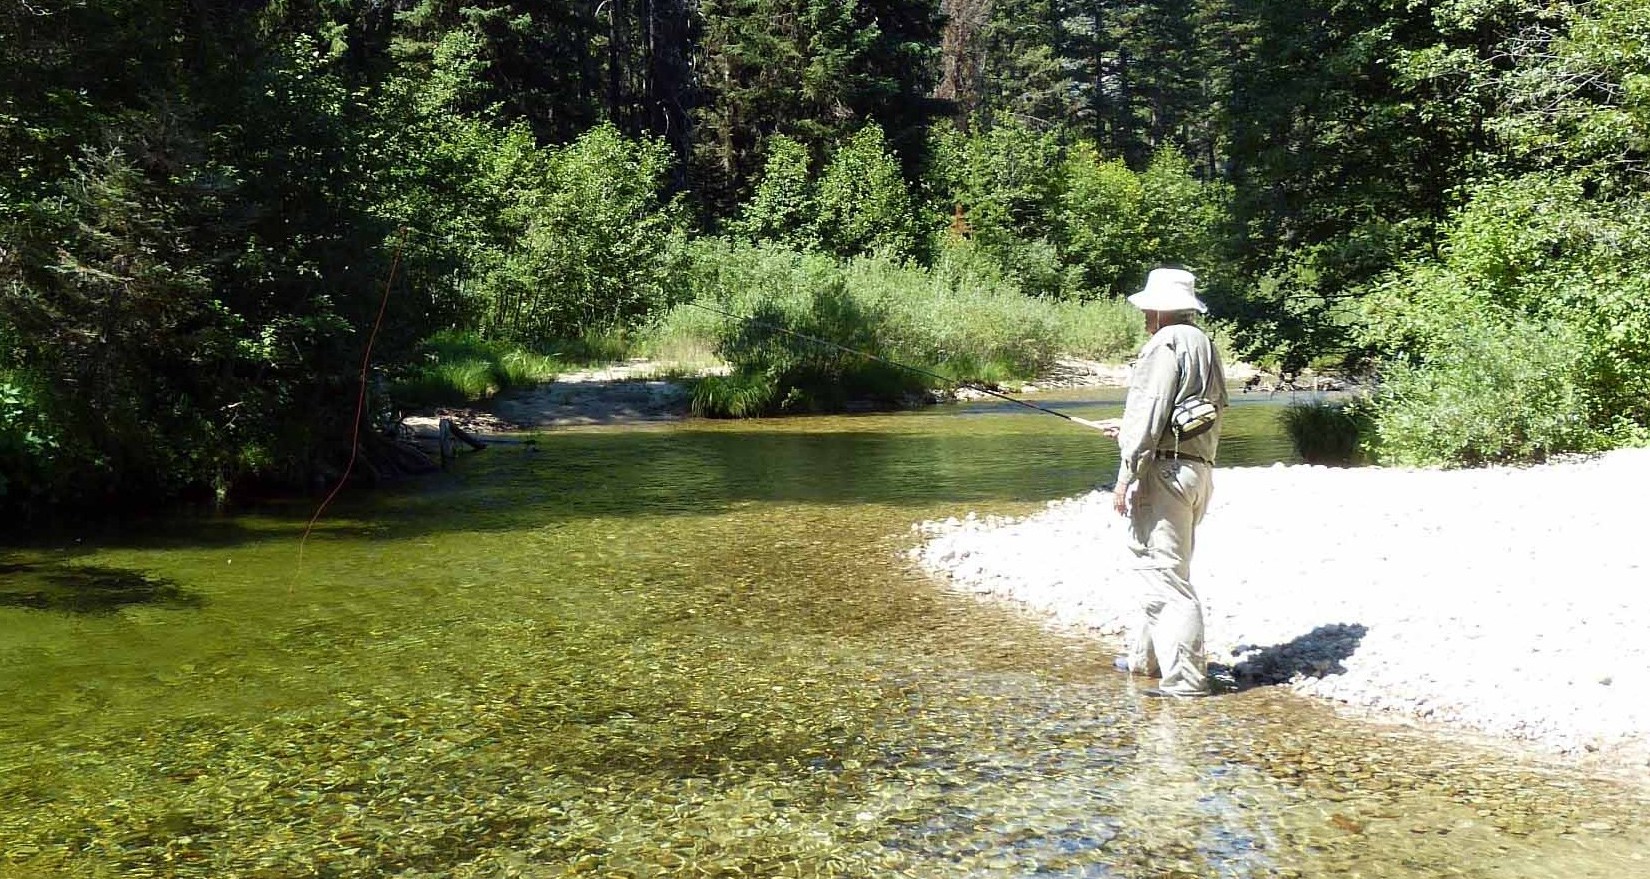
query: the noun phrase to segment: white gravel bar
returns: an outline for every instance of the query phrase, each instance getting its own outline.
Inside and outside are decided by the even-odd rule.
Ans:
[[[1340,469],[1301,465],[1216,469],[1212,505],[1199,531],[1192,578],[1204,601],[1209,660],[1233,666],[1239,681],[1280,683],[1309,696],[1534,743],[1545,750],[1585,756],[1637,774],[1650,766],[1650,519],[1643,507],[1650,484],[1650,449],[1633,449],[1533,467],[1441,471],[1381,468]],[[1056,501],[1028,518],[969,517],[915,525],[923,540],[912,556],[960,590],[1017,603],[1062,626],[1080,626],[1121,646],[1138,594],[1128,563],[1124,520],[1112,511],[1109,491]]]

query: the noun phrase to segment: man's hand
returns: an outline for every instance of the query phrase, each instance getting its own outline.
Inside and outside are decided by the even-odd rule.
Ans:
[[[1070,417],[1073,422],[1095,429],[1112,438],[1116,438],[1120,434],[1121,424],[1121,418],[1115,418],[1096,421],[1074,417]]]
[[[1117,485],[1114,490],[1114,501],[1113,505],[1115,512],[1121,516],[1129,516],[1129,494],[1133,483]]]

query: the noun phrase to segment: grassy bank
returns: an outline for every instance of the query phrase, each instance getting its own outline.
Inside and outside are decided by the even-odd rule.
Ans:
[[[444,330],[425,341],[417,358],[391,378],[388,389],[390,398],[398,408],[413,409],[444,405],[459,405],[485,399],[510,388],[530,386],[553,380],[557,374],[569,368],[569,364],[555,355],[534,352],[504,343],[487,340],[474,333]]]
[[[948,246],[932,268],[921,268],[879,256],[848,260],[772,247],[705,239],[694,246],[684,294],[689,300],[673,309],[637,343],[638,353],[683,365],[731,364],[731,375],[704,379],[696,390],[696,408],[701,414],[743,416],[779,411],[811,411],[838,408],[850,399],[893,405],[948,383],[803,339],[801,335],[917,367],[956,382],[998,383],[1035,377],[1063,354],[1101,360],[1124,360],[1145,340],[1139,314],[1131,305],[1117,300],[1087,302],[1031,297],[965,242]]]
[[[427,341],[420,361],[393,381],[390,394],[399,408],[474,403],[513,388],[552,380],[560,371],[640,357],[666,365],[671,375],[688,376],[727,366],[727,374],[692,379],[696,413],[716,417],[747,417],[781,412],[836,411],[859,403],[896,408],[957,384],[1009,385],[1043,376],[1060,356],[1116,363],[1128,360],[1146,339],[1140,312],[1122,299],[1082,300],[1030,296],[992,260],[966,242],[948,242],[931,268],[881,256],[845,260],[831,255],[718,239],[701,239],[688,246],[674,298],[677,304],[651,325],[634,333],[612,332],[550,346],[554,354],[536,353],[466,332],[446,331]],[[1231,339],[1218,322],[1209,329],[1230,358]]]

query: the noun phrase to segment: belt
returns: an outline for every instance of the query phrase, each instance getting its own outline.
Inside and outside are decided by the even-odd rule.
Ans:
[[[1185,460],[1204,464],[1209,466],[1213,466],[1213,462],[1200,456],[1175,451],[1159,450],[1154,453],[1154,457],[1158,459],[1172,459]]]

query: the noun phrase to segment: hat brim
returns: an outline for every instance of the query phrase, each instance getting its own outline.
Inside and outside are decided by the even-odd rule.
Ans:
[[[1178,292],[1171,292],[1147,289],[1127,297],[1128,301],[1143,311],[1171,312],[1186,311],[1196,311],[1200,313],[1208,313],[1207,305],[1194,295]]]

